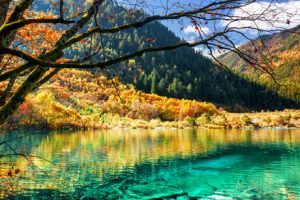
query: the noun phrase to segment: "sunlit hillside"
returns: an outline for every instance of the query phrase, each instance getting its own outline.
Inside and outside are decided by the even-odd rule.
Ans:
[[[68,70],[64,70],[53,78],[50,82],[42,87],[36,92],[32,94],[27,98],[26,102],[21,105],[17,113],[9,119],[7,124],[12,128],[30,127],[49,128],[65,128],[69,127],[84,128],[102,128],[114,126],[126,126],[127,121],[136,120],[148,121],[154,119],[165,121],[173,121],[182,120],[187,117],[196,118],[200,116],[204,113],[213,114],[219,112],[213,104],[199,101],[163,97],[153,94],[148,94],[140,92],[134,89],[132,85],[123,85],[117,79],[110,80],[102,75],[94,75],[88,71]]]
[[[232,53],[228,53],[220,57],[230,68],[232,68],[237,74],[241,74],[251,80],[255,82],[263,85],[277,93],[281,96],[292,100],[296,102],[300,102],[300,42],[300,36],[299,32],[300,28],[299,26],[293,29],[284,31],[276,34],[263,36],[262,39],[263,43],[259,40],[256,41],[257,45],[265,45],[265,48],[263,52],[267,55],[272,55],[272,62],[270,66],[274,73],[274,77],[278,83],[277,85],[272,79],[271,81],[271,77],[258,71],[256,71],[251,67],[246,64],[238,55]],[[255,49],[250,43],[246,43],[239,48],[243,51],[251,52],[255,53]]]
[[[9,119],[3,128],[18,129],[30,129],[34,128],[43,129],[71,129],[130,127],[140,128],[173,127],[179,128],[197,126],[213,128],[225,128],[283,126],[300,127],[300,111],[294,110],[286,110],[281,112],[259,113],[247,113],[239,114],[229,113],[211,103],[189,100],[163,97],[155,94],[148,94],[137,90],[131,85],[126,85],[122,84],[116,79],[109,79],[105,76],[100,74],[97,75],[87,71],[71,70],[63,70],[48,83],[32,94],[27,98],[26,102],[21,105],[16,114]]]

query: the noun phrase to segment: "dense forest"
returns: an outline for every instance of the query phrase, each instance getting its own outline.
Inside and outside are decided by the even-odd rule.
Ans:
[[[182,48],[171,51],[145,54],[141,57],[113,66],[104,71],[94,70],[95,73],[99,73],[114,77],[119,77],[122,82],[133,84],[139,90],[149,93],[153,93],[169,97],[193,99],[212,102],[224,106],[226,109],[234,111],[243,111],[248,109],[255,110],[267,109],[271,110],[297,107],[298,105],[285,96],[281,97],[274,91],[268,89],[264,86],[250,78],[244,78],[225,70],[218,66],[212,61],[194,50],[190,48]],[[103,45],[102,54],[94,56],[94,59],[103,60],[120,55],[124,55],[139,49],[147,47],[153,47],[180,42],[179,38],[165,26],[158,22],[153,22],[141,28],[122,32],[114,35],[109,35],[103,34],[95,38],[95,45],[100,43]],[[106,27],[110,27],[125,20],[129,21],[147,14],[139,10],[133,10],[129,12],[125,9],[106,2],[103,6],[105,12],[100,14],[102,21],[97,22]],[[90,51],[81,45],[71,49],[66,50],[67,55],[74,55],[78,56]]]

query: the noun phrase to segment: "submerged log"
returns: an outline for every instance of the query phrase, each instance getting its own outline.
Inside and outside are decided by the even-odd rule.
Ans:
[[[188,193],[187,192],[183,192],[181,193],[174,194],[158,197],[150,198],[147,200],[162,200],[168,198],[173,198],[174,199],[181,196],[188,196]]]

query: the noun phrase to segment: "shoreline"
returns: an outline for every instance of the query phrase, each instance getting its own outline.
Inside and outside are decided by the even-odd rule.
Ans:
[[[213,114],[205,113],[201,114],[197,117],[186,117],[182,119],[177,119],[173,121],[164,121],[159,118],[146,120],[140,119],[135,119],[127,117],[122,117],[118,115],[105,115],[105,117],[99,118],[95,117],[95,120],[62,120],[59,124],[52,121],[40,120],[29,122],[25,121],[17,122],[13,120],[9,121],[5,125],[0,126],[0,130],[4,131],[17,130],[91,130],[120,129],[124,129],[128,128],[133,129],[164,129],[175,128],[179,129],[190,128],[224,129],[239,129],[243,130],[262,129],[266,128],[279,130],[292,129],[300,129],[300,110],[286,110],[282,111],[267,112],[245,113],[230,113],[223,110]]]
[[[88,131],[95,130],[93,131],[102,130],[127,130],[125,129],[132,130],[136,129],[147,130],[155,130],[176,129],[206,129],[211,130],[215,129],[222,130],[220,129],[227,130],[259,130],[263,129],[282,130],[300,130],[300,127],[289,126],[283,127],[285,126],[272,126],[256,127],[252,126],[234,127],[225,127],[213,125],[203,126],[197,126],[199,125],[191,126],[181,126],[179,127],[174,125],[172,126],[146,126],[143,125],[139,126],[114,126],[92,127],[67,127],[59,128],[55,129],[47,127],[41,128],[34,127],[26,128],[16,128],[16,129],[1,127],[0,130],[5,132],[12,131]]]

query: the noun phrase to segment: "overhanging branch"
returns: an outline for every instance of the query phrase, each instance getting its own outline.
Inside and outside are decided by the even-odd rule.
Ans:
[[[72,63],[68,62],[69,63],[57,63],[46,61],[43,60],[30,55],[19,50],[7,48],[0,49],[5,53],[20,57],[29,62],[33,64],[40,65],[41,67],[62,68],[99,68],[103,69],[108,66],[136,57],[141,56],[145,53],[172,50],[182,47],[194,47],[203,44],[205,44],[214,39],[225,34],[227,32],[219,32],[209,37],[200,41],[192,42],[193,43],[186,42],[182,42],[172,45],[165,46],[159,47],[147,48],[116,58],[107,61],[95,63],[96,64],[78,64],[77,60]]]

